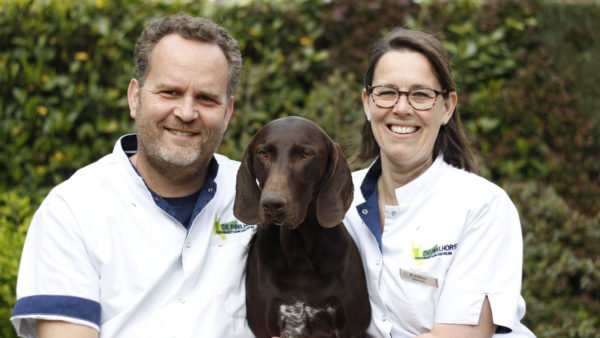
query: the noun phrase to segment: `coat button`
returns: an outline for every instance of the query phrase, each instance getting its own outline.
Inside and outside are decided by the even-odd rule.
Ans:
[[[361,212],[363,213],[361,214],[367,215],[368,214],[368,210],[365,208],[363,208]]]

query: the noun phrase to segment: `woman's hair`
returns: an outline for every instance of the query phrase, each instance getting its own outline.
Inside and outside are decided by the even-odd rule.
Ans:
[[[453,79],[449,57],[439,40],[430,34],[420,31],[401,28],[396,28],[375,43],[371,52],[369,65],[364,78],[364,86],[370,95],[369,87],[372,83],[376,67],[381,57],[389,51],[406,50],[414,51],[426,56],[433,68],[436,76],[443,89],[450,91],[456,91],[456,85]],[[441,127],[433,149],[432,160],[435,160],[440,153],[444,155],[444,160],[453,166],[473,172],[475,168],[472,151],[457,109],[456,109],[446,125]],[[371,161],[379,155],[380,150],[372,132],[371,123],[365,118],[361,134],[361,144],[358,152],[354,158],[354,162],[363,163]],[[448,92],[443,97],[448,99]]]
[[[191,16],[186,14],[178,14],[151,20],[136,42],[134,53],[134,58],[136,77],[142,86],[149,69],[151,54],[157,43],[164,37],[170,34],[177,34],[184,38],[215,44],[221,48],[227,60],[229,69],[229,79],[227,91],[228,96],[231,96],[238,84],[242,66],[242,58],[238,43],[225,29],[212,21],[204,18]]]

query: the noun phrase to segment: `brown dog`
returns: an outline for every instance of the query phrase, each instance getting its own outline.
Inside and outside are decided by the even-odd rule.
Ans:
[[[238,219],[248,224],[260,224],[249,253],[246,280],[246,306],[249,325],[255,335],[260,338],[278,336],[287,338],[306,337],[363,337],[370,322],[370,308],[362,262],[355,244],[342,222],[353,196],[353,185],[348,165],[339,146],[315,123],[299,117],[289,117],[276,120],[268,124],[256,134],[247,147],[237,177],[234,213]]]

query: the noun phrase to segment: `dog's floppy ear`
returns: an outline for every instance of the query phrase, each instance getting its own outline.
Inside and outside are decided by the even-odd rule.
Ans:
[[[256,182],[256,178],[253,171],[253,156],[252,152],[254,141],[254,137],[248,145],[245,150],[242,161],[237,173],[236,188],[236,192],[233,211],[236,218],[247,224],[257,224],[259,221],[259,202],[261,193]]]
[[[350,206],[353,196],[353,186],[351,174],[348,164],[342,151],[339,145],[331,140],[329,161],[324,183],[317,196],[316,211],[319,224],[324,227],[332,227],[342,223],[344,217],[346,212]]]

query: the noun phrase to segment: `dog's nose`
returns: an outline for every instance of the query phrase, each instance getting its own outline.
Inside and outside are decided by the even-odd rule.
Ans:
[[[286,203],[285,199],[281,196],[275,195],[270,195],[272,196],[267,196],[261,200],[262,207],[267,214],[271,215],[275,215],[280,213],[284,210]]]

